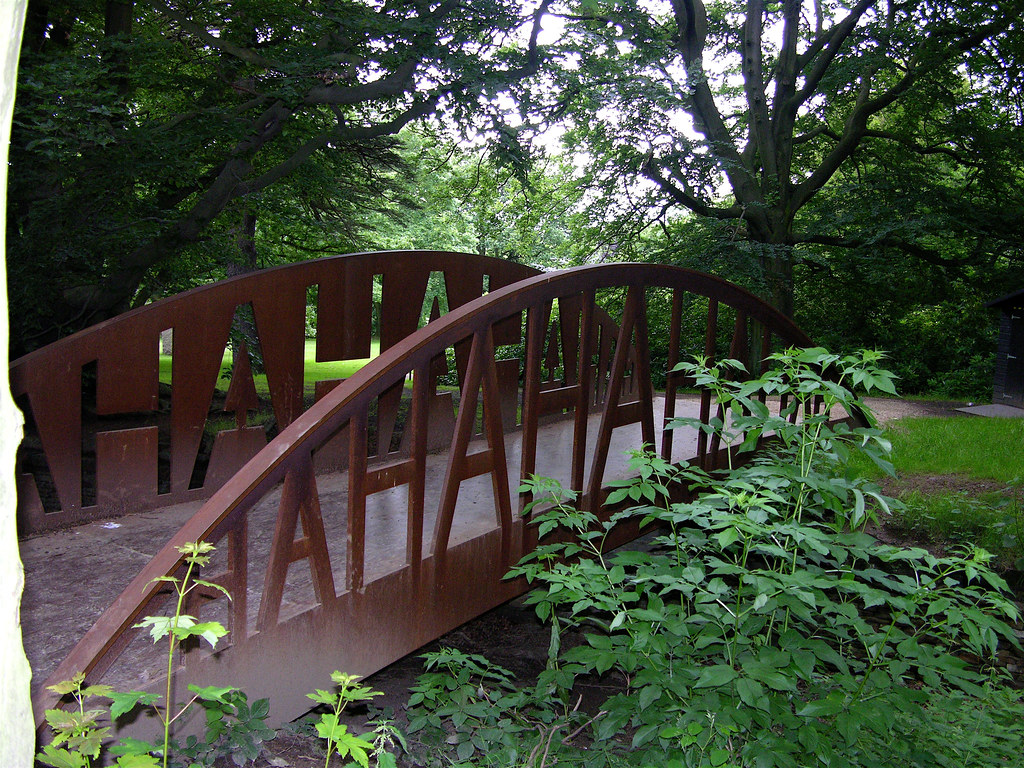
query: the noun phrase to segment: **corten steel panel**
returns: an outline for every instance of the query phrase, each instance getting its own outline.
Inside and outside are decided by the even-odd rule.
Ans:
[[[617,426],[636,419],[644,440],[658,445],[651,403],[645,288],[658,287],[710,297],[709,311],[716,314],[719,303],[768,327],[780,345],[808,345],[810,341],[795,325],[749,293],[716,278],[676,268],[641,265],[603,265],[531,277],[472,301],[407,337],[326,394],[213,495],[132,582],[51,676],[52,681],[105,668],[155,594],[154,578],[175,572],[181,561],[175,546],[194,540],[220,541],[227,533],[231,552],[243,549],[237,534],[254,508],[276,503],[276,532],[269,544],[249,525],[248,562],[262,556],[269,565],[233,571],[230,578],[251,617],[255,607],[246,596],[259,596],[257,635],[244,633],[225,649],[189,665],[187,674],[206,683],[229,682],[257,695],[273,695],[275,717],[289,717],[333,668],[366,674],[526,588],[523,583],[500,580],[510,563],[535,544],[535,529],[511,510],[513,483],[527,472],[547,470],[551,457],[537,454],[543,352],[551,335],[549,307],[559,297],[578,296],[581,304],[577,338],[561,341],[562,348],[579,350],[575,386],[561,380],[558,388],[577,387],[575,401],[558,401],[566,409],[564,443],[543,449],[572,456],[571,484],[601,516],[609,447]],[[527,318],[521,451],[506,455],[510,436],[501,422],[501,392],[493,331],[511,316]],[[459,408],[450,452],[431,456],[426,450],[436,395],[432,385],[438,358],[450,349],[465,349],[461,401],[482,404],[484,439],[471,439],[477,408]],[[385,463],[369,463],[368,413],[373,405],[412,375],[413,385],[407,450]],[[322,485],[339,481],[313,475],[313,456],[345,429],[348,433],[348,470],[342,479],[346,511],[321,507]],[[598,289],[629,288],[620,328],[601,320],[592,302]],[[371,512],[370,500],[391,492],[404,492],[408,503],[387,519]],[[473,519],[457,502],[469,486],[476,488],[474,502],[487,514]],[[283,594],[306,594],[304,604],[282,609]],[[36,697],[37,716],[54,701],[50,693]],[[637,531],[623,528],[612,537],[619,544]],[[292,590],[292,580],[306,574],[304,592]],[[733,328],[741,341],[750,337],[738,321]],[[640,398],[629,403],[627,378]],[[706,344],[711,345],[715,324],[709,321]],[[707,461],[721,460],[704,446]]]
[[[45,458],[32,461],[33,468],[48,467],[48,475],[23,484],[30,505],[43,487],[52,488],[41,500],[45,510],[27,506],[20,514],[22,531],[33,532],[103,517],[210,497],[231,467],[223,463],[224,451],[219,452],[214,473],[201,471],[215,446],[208,420],[234,414],[240,431],[257,404],[251,371],[237,366],[227,402],[214,398],[233,323],[243,323],[256,338],[250,352],[259,353],[268,382],[275,429],[283,429],[302,412],[305,386],[303,366],[306,303],[310,288],[317,290],[316,357],[319,361],[361,359],[370,356],[374,311],[381,315],[384,346],[393,346],[418,328],[430,273],[442,274],[452,308],[479,296],[486,276],[491,285],[500,285],[537,274],[533,268],[473,255],[428,251],[353,254],[294,264],[237,277],[158,301],[69,337],[11,363],[11,391],[25,397]],[[90,458],[82,456],[94,432],[111,430],[96,421],[98,415],[166,429],[170,453],[163,456],[151,489],[133,489],[134,508],[83,500],[83,479],[90,499],[97,482]],[[162,389],[158,382],[160,333],[169,329],[174,335],[169,401],[161,405]],[[96,369],[96,413],[81,411],[83,370]],[[149,458],[140,458],[138,468],[126,453],[125,477],[150,478]],[[382,276],[384,312],[374,308],[374,275]],[[385,403],[385,433],[397,407],[393,394]],[[250,438],[240,433],[234,442],[251,446]],[[159,477],[166,477],[170,488],[158,488]]]
[[[280,429],[290,424],[302,411],[303,391],[306,297],[305,275],[286,270],[280,273],[274,292],[256,295],[252,302],[256,326],[275,415]]]
[[[172,500],[188,491],[217,380],[220,375],[224,350],[227,344],[236,306],[233,302],[215,304],[203,293],[194,304],[196,322],[174,326],[174,351],[172,359],[171,435],[170,475]]]
[[[107,415],[119,413],[155,411],[158,407],[158,357],[152,353],[159,343],[159,334],[133,334],[110,339],[111,346],[98,369],[96,408],[98,414]]]
[[[220,488],[230,477],[263,449],[267,443],[265,431],[260,427],[243,427],[238,429],[221,431],[216,435],[205,479],[206,484]]]
[[[68,519],[76,521],[82,518],[82,480],[81,363],[74,364],[65,357],[59,356],[45,364],[22,368],[17,379],[12,368],[11,384],[13,393],[27,393],[33,420],[38,433],[61,508]],[[47,364],[53,364],[53,370],[47,372]],[[46,522],[52,524],[57,521],[48,518]]]
[[[157,483],[157,449],[158,427],[144,427],[142,428],[97,433],[96,440],[97,472],[96,477],[98,506],[107,509],[118,509],[129,511],[140,506],[151,505],[154,501],[152,497]]]

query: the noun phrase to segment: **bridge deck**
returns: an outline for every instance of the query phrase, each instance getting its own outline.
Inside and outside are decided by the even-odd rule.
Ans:
[[[94,621],[202,502],[192,502],[31,537],[20,543],[27,578],[21,614],[26,650],[33,669],[33,694]],[[406,536],[405,488],[381,492],[368,499],[366,543],[366,584],[403,568]],[[452,546],[494,531],[497,527],[489,474],[465,480],[460,489],[451,537]],[[319,477],[318,489],[336,584],[344,584],[348,473],[339,472]],[[543,424],[538,433],[538,473],[568,483],[572,435],[572,420]],[[249,531],[250,571],[257,574],[266,569],[281,488],[277,489],[250,513]],[[314,603],[311,572],[302,563],[291,566],[281,609],[282,620],[307,608]],[[124,690],[145,683],[152,673],[143,667],[158,660],[154,650],[143,644],[120,671],[112,670],[106,681]],[[641,445],[639,423],[614,430],[605,479],[623,477],[626,473],[626,452]],[[429,537],[436,517],[447,454],[439,454],[428,458],[425,531]],[[679,429],[673,443],[673,459],[680,460],[696,455],[696,430]],[[509,472],[514,477],[520,465],[521,431],[505,435]],[[700,396],[683,396],[677,399],[676,416],[696,417]],[[655,422],[661,424],[665,398],[655,397]],[[596,414],[588,434],[593,444],[597,436]],[[256,618],[255,611],[249,613],[249,630],[254,630]],[[259,604],[260,594],[250,593],[250,606]],[[126,670],[140,671],[141,677],[133,678]],[[513,486],[513,510],[518,497]],[[253,578],[247,583],[259,585],[260,580]]]

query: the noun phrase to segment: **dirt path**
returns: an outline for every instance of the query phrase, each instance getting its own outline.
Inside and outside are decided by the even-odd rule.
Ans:
[[[880,424],[907,417],[930,416],[957,417],[970,417],[970,415],[956,410],[968,404],[961,401],[926,401],[886,398],[865,398],[864,402],[872,411]]]

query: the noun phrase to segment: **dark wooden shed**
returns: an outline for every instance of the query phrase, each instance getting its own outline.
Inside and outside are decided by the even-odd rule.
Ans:
[[[1011,294],[987,303],[985,306],[1000,309],[1001,315],[994,378],[993,403],[1015,406],[1024,408],[1024,288]]]

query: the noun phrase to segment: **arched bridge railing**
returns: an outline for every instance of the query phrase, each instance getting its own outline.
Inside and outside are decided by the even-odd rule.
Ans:
[[[19,527],[22,533],[34,533],[97,519],[209,498],[219,487],[336,381],[320,376],[314,386],[303,377],[306,344],[313,345],[318,365],[370,358],[373,343],[386,351],[430,320],[487,292],[536,274],[535,268],[469,254],[423,251],[353,254],[288,265],[229,279],[164,299],[90,328],[14,361],[10,368],[11,391],[27,415],[27,437],[18,464]],[[225,353],[234,351],[230,386],[224,387],[222,372]],[[267,393],[258,397],[253,371],[264,374]],[[383,403],[382,434],[387,433],[390,401]]]
[[[704,274],[676,268],[622,264],[580,268],[526,278],[469,302],[395,344],[305,411],[217,491],[104,613],[50,678],[54,682],[85,671],[91,680],[116,677],[117,666],[141,663],[147,643],[133,627],[140,615],[155,613],[165,596],[155,578],[176,573],[182,564],[176,546],[199,539],[217,543],[219,561],[207,567],[202,577],[230,590],[231,602],[212,594],[202,599],[203,619],[219,619],[231,629],[229,646],[212,655],[196,648],[184,654],[178,681],[239,685],[253,697],[270,696],[275,720],[299,715],[309,702],[303,696],[336,669],[367,675],[525,589],[525,583],[501,580],[510,564],[536,544],[516,490],[520,478],[534,473],[559,477],[596,511],[609,481],[624,471],[615,456],[623,448],[648,443],[673,460],[713,461],[720,447],[695,436],[688,442],[663,426],[677,413],[679,378],[668,372],[688,353],[725,354],[758,364],[774,348],[811,343],[794,324],[745,290]],[[449,449],[432,455],[427,444],[440,419],[453,419]],[[403,404],[385,441],[378,420],[387,397]],[[346,455],[345,472],[319,476],[314,470],[326,455]],[[460,374],[449,390],[438,386],[438,373],[454,360]],[[696,408],[705,423],[711,416],[711,398],[704,394]],[[37,715],[54,701],[46,693],[36,698]],[[660,372],[665,394],[654,391]],[[636,533],[622,530],[616,544]],[[616,323],[601,320],[607,307]]]

